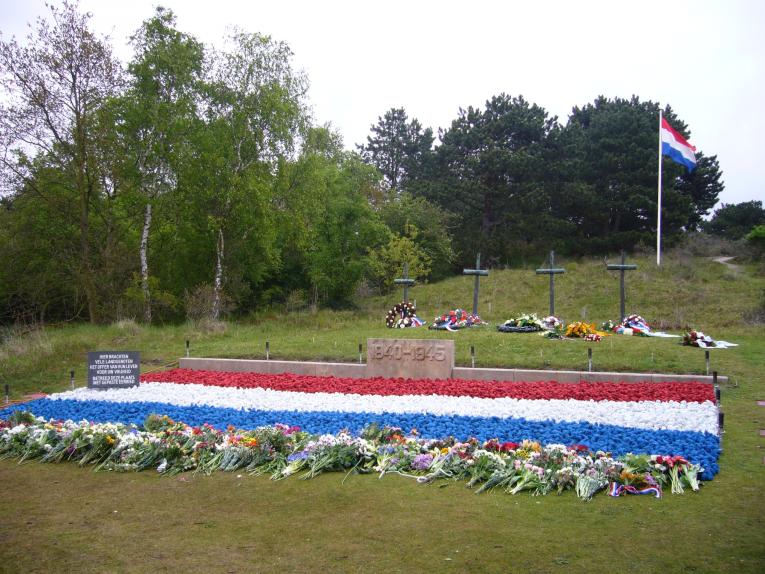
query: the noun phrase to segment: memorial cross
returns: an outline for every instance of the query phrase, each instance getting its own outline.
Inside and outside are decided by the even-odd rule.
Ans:
[[[549,268],[544,268],[536,269],[536,274],[540,275],[545,274],[549,274],[549,313],[551,316],[555,316],[554,305],[554,278],[555,274],[561,274],[565,273],[565,269],[561,268],[554,268],[554,251],[551,251],[549,258]]]
[[[489,274],[488,270],[484,270],[480,269],[480,252],[477,255],[475,269],[463,269],[463,275],[471,275],[475,276],[473,299],[473,306],[472,315],[478,315],[478,305],[479,283],[480,276],[488,276]]]
[[[623,320],[625,316],[625,271],[638,269],[636,264],[625,264],[625,253],[623,249],[621,252],[621,264],[607,264],[607,270],[616,270],[620,271],[620,312],[619,321]]]
[[[405,261],[403,269],[403,278],[394,279],[394,283],[397,284],[403,285],[404,292],[403,293],[403,302],[408,303],[408,288],[415,285],[415,280],[410,278],[408,274],[409,266]]]

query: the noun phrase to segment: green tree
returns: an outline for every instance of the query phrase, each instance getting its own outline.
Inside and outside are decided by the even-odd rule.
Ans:
[[[752,246],[759,257],[765,256],[765,225],[756,225],[746,236],[747,243]]]
[[[486,102],[485,110],[470,107],[459,114],[448,129],[440,134],[441,144],[436,150],[438,171],[441,175],[424,193],[434,202],[456,215],[458,222],[456,233],[461,239],[458,249],[459,261],[466,264],[474,258],[476,251],[481,251],[488,262],[508,259],[516,242],[526,241],[537,233],[534,215],[545,167],[545,147],[548,134],[555,127],[556,119],[548,117],[544,109],[521,98],[501,94]]]
[[[214,246],[212,318],[220,315],[221,294],[225,283],[231,284],[236,279],[249,288],[259,284],[276,262],[275,233],[272,198],[273,182],[280,160],[292,153],[296,138],[304,128],[307,114],[304,99],[307,88],[305,76],[291,69],[291,51],[285,43],[272,41],[268,36],[236,32],[230,37],[230,49],[214,53],[208,66],[210,73],[205,90],[203,121],[195,132],[196,153],[191,162],[188,189],[194,191],[192,200],[202,211],[208,237]]]
[[[111,243],[96,235],[92,220],[93,212],[102,208],[104,197],[109,204],[115,197],[116,189],[110,171],[101,161],[109,155],[100,147],[107,139],[99,130],[105,126],[96,117],[105,100],[117,93],[120,85],[121,69],[105,39],[97,37],[88,27],[89,15],[79,13],[77,4],[64,2],[60,8],[51,6],[51,22],[39,18],[25,45],[19,45],[15,39],[0,42],[0,83],[4,92],[0,106],[0,167],[11,192],[22,188],[44,196],[44,190],[38,187],[39,179],[35,177],[36,165],[26,154],[45,155],[45,162],[66,176],[67,183],[76,191],[79,251],[75,280],[82,285],[90,320],[95,323],[101,319],[101,305],[106,299],[101,291],[98,265],[92,249],[92,244]]]
[[[280,274],[281,291],[274,294],[280,297],[297,290],[308,292],[313,306],[323,303],[332,306],[342,306],[348,303],[360,281],[371,274],[370,252],[387,240],[390,233],[370,206],[368,199],[371,190],[376,188],[380,176],[374,167],[364,164],[356,154],[343,152],[341,139],[326,127],[308,129],[300,156],[293,162],[283,161],[280,167],[275,203],[277,207],[279,236],[278,243],[282,247]]]
[[[155,206],[160,198],[175,190],[178,180],[179,158],[188,146],[188,134],[194,121],[204,55],[203,46],[193,38],[175,29],[175,17],[171,11],[158,7],[153,17],[145,21],[131,39],[136,52],[133,60],[128,67],[130,78],[129,89],[119,102],[121,119],[118,123],[127,153],[125,169],[134,186],[140,193],[140,200],[145,204],[139,251],[143,320],[149,324],[152,319],[152,299],[149,266],[149,243]]]
[[[363,163],[356,154],[345,156],[338,167],[327,174],[326,185],[327,193],[323,215],[318,221],[316,227],[316,243],[307,253],[307,272],[314,289],[314,302],[321,300],[332,306],[344,305],[348,303],[360,281],[369,274],[369,252],[387,238],[389,232],[366,200],[362,190],[377,178],[377,172]]]
[[[427,274],[421,275],[422,279],[437,280],[447,277],[454,271],[455,254],[452,245],[451,231],[455,223],[455,218],[449,213],[422,197],[415,197],[405,192],[398,201],[385,203],[379,210],[381,219],[393,233],[402,238],[406,238],[413,242],[417,248],[429,262]],[[411,228],[417,231],[410,234]],[[414,270],[414,264],[409,268]]]
[[[765,224],[765,210],[761,201],[749,201],[736,204],[723,204],[715,211],[711,220],[704,224],[704,230],[709,233],[732,240],[742,239],[756,226]]]
[[[356,146],[365,162],[378,168],[383,177],[392,198],[396,198],[407,189],[410,183],[422,174],[425,163],[430,155],[434,139],[432,128],[424,128],[415,117],[410,122],[404,108],[392,108],[379,118],[377,124],[370,127],[372,135],[367,136],[367,144]]]
[[[658,104],[651,102],[641,102],[636,95],[629,100],[617,98],[610,100],[601,96],[592,104],[574,108],[564,131],[577,133],[571,140],[579,138],[579,145],[569,148],[579,166],[574,180],[592,190],[596,198],[596,209],[588,210],[582,223],[588,228],[590,249],[600,251],[632,246],[641,240],[650,244],[656,229],[657,198]],[[716,201],[722,186],[718,164],[714,156],[708,158],[699,152],[699,172],[688,174],[685,168],[670,161],[662,161],[663,196],[662,203],[662,233],[670,240],[684,230],[693,229]],[[690,135],[685,125],[668,105],[664,110],[664,116],[671,125],[685,136]]]
[[[696,151],[696,167],[692,172],[683,171],[675,184],[675,190],[689,201],[690,207],[686,221],[683,226],[685,231],[696,231],[701,227],[704,216],[708,215],[717,202],[719,195],[724,189],[724,184],[721,180],[722,175],[716,155],[707,157],[700,151]]]
[[[430,275],[432,261],[428,254],[416,243],[417,230],[413,225],[408,225],[403,236],[395,233],[391,234],[387,243],[372,251],[370,255],[370,276],[383,293],[390,292],[394,286],[394,280],[402,271],[404,264],[408,265],[409,277],[421,281],[426,279]]]
[[[78,221],[77,198],[65,175],[54,167],[45,166],[43,154],[34,160],[33,173],[33,185],[24,186],[0,201],[0,276],[0,321],[47,321],[66,320],[79,315],[85,303],[74,271],[79,265]],[[44,189],[44,197],[36,190]]]

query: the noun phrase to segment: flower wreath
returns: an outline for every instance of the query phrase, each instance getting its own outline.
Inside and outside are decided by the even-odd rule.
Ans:
[[[411,302],[403,301],[389,310],[385,319],[387,328],[412,328],[422,326],[425,322],[416,315],[416,308]]]
[[[497,327],[498,331],[508,333],[519,333],[536,332],[545,329],[543,322],[533,312],[532,314],[523,314],[509,319]]]

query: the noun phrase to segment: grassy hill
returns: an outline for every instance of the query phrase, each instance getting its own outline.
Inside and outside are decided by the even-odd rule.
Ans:
[[[495,366],[562,369],[586,367],[586,348],[593,347],[595,370],[636,370],[698,373],[705,369],[703,351],[680,346],[676,340],[611,337],[600,343],[545,340],[535,335],[509,335],[497,333],[494,327],[513,315],[531,311],[546,316],[548,309],[548,278],[537,276],[532,269],[495,270],[482,281],[479,311],[490,326],[453,333],[435,332],[423,328],[393,331],[385,327],[383,317],[401,293],[362,299],[354,311],[285,312],[274,308],[236,322],[217,325],[182,324],[148,328],[127,320],[99,328],[85,324],[33,330],[23,335],[9,333],[0,348],[0,376],[10,385],[13,396],[35,391],[50,392],[67,387],[71,368],[75,370],[78,384],[84,384],[85,354],[88,350],[117,349],[140,350],[147,369],[169,364],[185,353],[185,340],[189,340],[193,356],[265,358],[265,341],[269,341],[272,358],[284,359],[357,361],[359,344],[372,337],[455,338],[458,364],[470,364],[469,346],[475,346],[478,366]],[[725,373],[731,357],[758,351],[763,328],[744,319],[758,312],[763,313],[765,279],[752,268],[734,270],[705,258],[667,258],[659,270],[651,259],[637,258],[638,270],[627,274],[627,310],[643,315],[654,327],[681,334],[688,327],[699,329],[716,338],[741,342],[743,347],[735,352],[713,351],[713,368]],[[604,319],[619,320],[619,273],[606,271],[603,260],[565,262],[566,274],[556,279],[556,314],[568,321],[584,320],[600,324]],[[410,292],[418,307],[418,315],[428,321],[453,307],[472,308],[472,278],[456,277],[442,282],[417,286]]]
[[[740,344],[738,348],[712,351],[712,367],[731,378],[721,391],[726,423],[719,475],[696,494],[611,499],[602,495],[585,504],[571,494],[540,498],[492,493],[478,496],[458,483],[424,486],[396,477],[325,475],[307,483],[299,480],[272,482],[264,478],[220,473],[210,477],[161,477],[154,474],[97,474],[71,464],[45,465],[0,461],[0,481],[7,486],[0,504],[0,571],[144,572],[148,569],[196,572],[423,572],[577,572],[582,571],[645,572],[765,572],[765,440],[757,432],[765,426],[765,409],[755,404],[765,398],[765,329],[750,318],[762,311],[765,278],[753,268],[732,269],[706,259],[667,258],[659,270],[651,260],[637,258],[639,269],[628,274],[628,311],[638,312],[654,325],[680,334],[686,326]],[[187,338],[195,356],[263,357],[267,340],[274,358],[358,360],[358,342],[381,336],[454,338],[458,363],[469,364],[469,347],[476,346],[478,366],[585,368],[587,348],[593,348],[595,369],[701,373],[705,367],[703,350],[680,346],[678,340],[610,337],[599,343],[547,340],[535,335],[499,334],[493,326],[451,333],[421,329],[390,331],[384,327],[383,316],[398,297],[394,295],[360,300],[356,310],[282,313],[276,308],[228,325],[178,325],[147,328],[128,321],[102,327],[79,325],[7,333],[0,350],[0,375],[15,396],[38,390],[49,392],[68,388],[68,370],[74,368],[83,385],[86,350],[124,349],[141,350],[145,369],[160,368],[182,356]],[[557,312],[567,320],[601,321],[618,318],[618,274],[606,271],[602,261],[563,262],[568,272],[557,280]],[[547,314],[547,280],[527,269],[494,271],[482,282],[480,312],[493,325],[520,311]],[[472,305],[472,280],[458,277],[437,284],[417,286],[411,291],[425,320],[452,308]]]

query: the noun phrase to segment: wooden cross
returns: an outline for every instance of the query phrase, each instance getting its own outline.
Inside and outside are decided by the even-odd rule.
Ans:
[[[478,315],[478,305],[479,283],[480,276],[488,276],[489,274],[488,270],[484,270],[480,269],[480,252],[477,255],[475,269],[463,269],[463,275],[471,275],[475,276],[473,299],[473,315]]]
[[[403,269],[403,278],[394,279],[395,284],[403,285],[403,301],[408,303],[408,291],[409,287],[414,286],[416,281],[408,276],[409,266],[405,261]]]
[[[623,249],[621,252],[621,264],[607,264],[607,270],[616,270],[620,271],[620,312],[619,321],[623,320],[625,316],[625,271],[638,269],[636,264],[625,264],[625,253]]]
[[[549,313],[551,316],[555,316],[554,303],[554,278],[555,274],[561,274],[565,273],[565,269],[561,268],[554,268],[554,251],[551,251],[549,258],[549,268],[544,268],[536,269],[536,274],[540,275],[545,274],[549,274]]]

